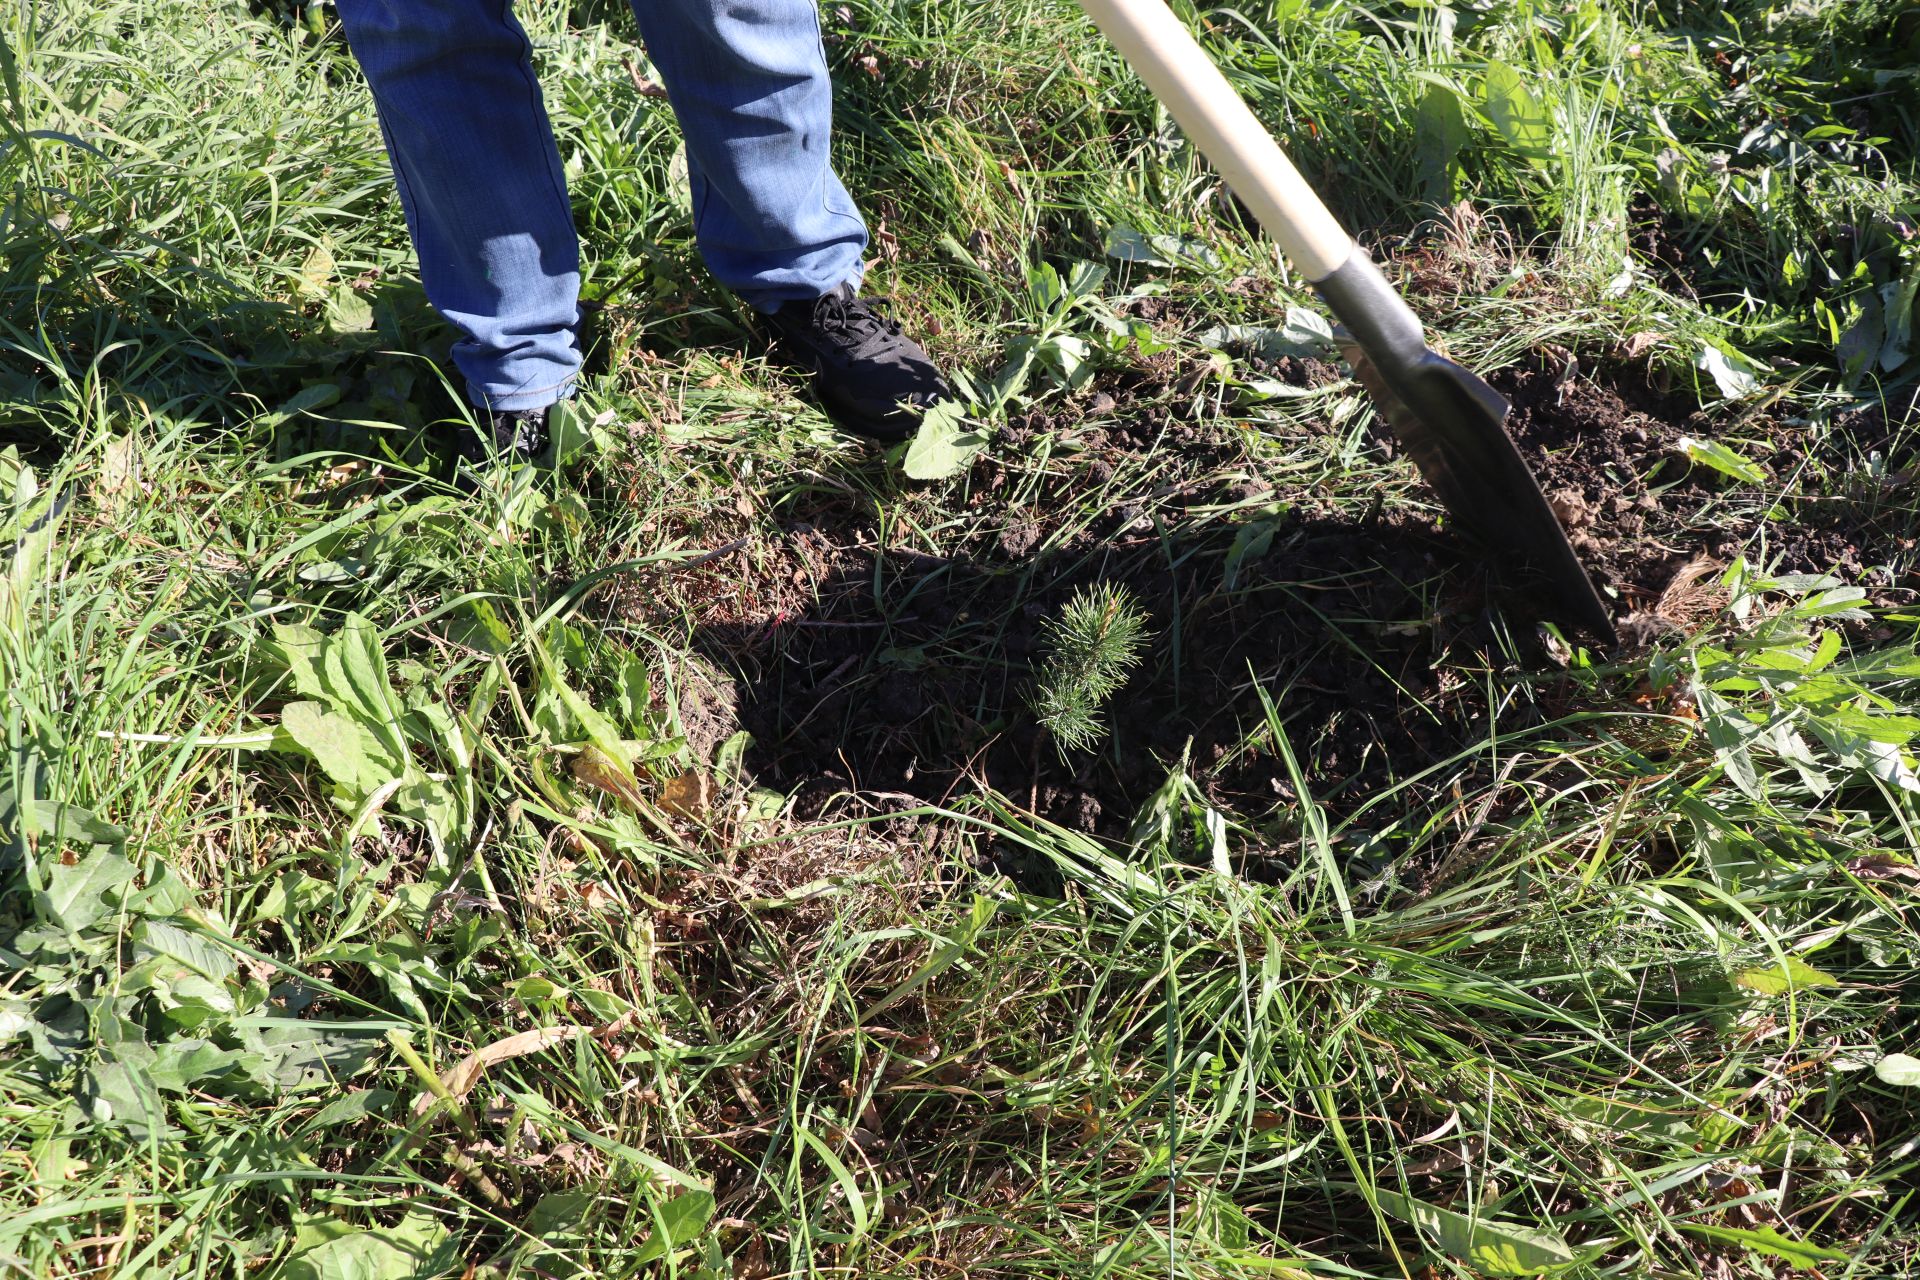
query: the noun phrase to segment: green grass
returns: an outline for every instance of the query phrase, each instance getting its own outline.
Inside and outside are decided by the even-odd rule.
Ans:
[[[595,329],[570,461],[456,495],[435,464],[463,413],[411,263],[368,99],[344,48],[265,5],[9,6],[0,182],[0,666],[8,693],[0,823],[0,1269],[29,1276],[1333,1276],[1909,1274],[1920,1251],[1915,918],[1920,660],[1915,655],[1911,313],[1916,257],[1915,19],[1897,3],[1367,5],[1289,0],[1206,14],[1209,46],[1349,222],[1392,259],[1449,350],[1485,370],[1571,349],[1588,373],[1662,383],[1698,436],[1772,468],[1672,492],[1728,550],[1640,649],[1594,656],[1501,611],[1447,630],[1465,568],[1420,542],[1433,506],[1345,380],[1296,396],[1213,328],[1274,325],[1310,299],[1069,3],[852,3],[824,14],[840,90],[841,164],[878,228],[873,286],[979,391],[975,418],[885,456],[841,436],[752,340],[745,314],[699,270],[665,108],[633,87],[641,55],[618,5],[524,3],[572,183]],[[1045,634],[1079,588],[1143,588],[1142,656],[1081,763],[989,764],[1021,732]],[[1781,576],[1782,538],[1824,520],[1858,530],[1857,561]],[[1395,643],[1425,653],[1434,682],[1404,691],[1407,726],[1374,724],[1359,686],[1401,683]],[[1300,558],[1361,526],[1415,531],[1362,562]],[[1701,358],[1710,345],[1754,381],[1729,399]],[[733,731],[770,706],[792,739],[748,744]],[[1232,628],[1250,637],[1224,673],[1195,658]],[[489,1045],[502,1055],[481,1077],[444,1074]],[[1192,713],[1162,742],[1144,706]],[[795,751],[843,743],[796,784]],[[1053,793],[1108,796],[1098,823]]]

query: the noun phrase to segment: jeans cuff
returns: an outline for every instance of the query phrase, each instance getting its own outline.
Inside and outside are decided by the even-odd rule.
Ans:
[[[755,311],[770,315],[788,303],[798,301],[807,302],[831,292],[843,284],[851,287],[856,295],[862,290],[866,272],[864,263],[859,263],[849,275],[832,285],[813,293],[800,292],[791,287],[769,290],[736,290],[737,294]]]
[[[549,408],[555,404],[573,397],[577,389],[577,380],[571,379],[552,387],[506,394],[490,395],[469,389],[469,398],[475,406],[484,412],[510,413]]]

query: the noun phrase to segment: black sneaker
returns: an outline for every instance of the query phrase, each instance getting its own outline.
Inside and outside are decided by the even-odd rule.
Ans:
[[[830,415],[849,431],[881,441],[899,441],[914,433],[920,412],[953,392],[922,346],[903,334],[900,326],[844,284],[816,300],[790,302],[764,318],[777,336],[776,351],[789,362],[813,373],[820,398]]]
[[[549,440],[549,408],[508,411],[479,411],[475,430],[462,432],[458,447],[458,458],[471,463],[485,463],[496,459],[512,463],[532,462],[547,450]]]

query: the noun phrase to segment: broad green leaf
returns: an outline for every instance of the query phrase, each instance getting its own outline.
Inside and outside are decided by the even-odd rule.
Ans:
[[[1690,462],[1705,466],[1742,482],[1755,485],[1765,483],[1767,476],[1761,468],[1740,454],[1721,443],[1683,436],[1677,442],[1677,446]]]
[[[152,1052],[143,1045],[131,1046],[122,1045],[113,1051],[126,1056],[104,1058],[87,1071],[85,1081],[89,1107],[95,1119],[122,1128],[136,1140],[145,1140],[151,1133],[170,1134],[172,1130],[165,1120],[163,1107],[150,1072]]]
[[[237,1006],[233,992],[228,986],[182,970],[177,970],[174,976],[157,978],[154,984],[155,994],[165,1008],[170,1021],[179,1026],[191,1029],[205,1025],[213,1015],[233,1013]]]
[[[1753,1229],[1727,1227],[1701,1222],[1681,1221],[1675,1224],[1685,1231],[1717,1242],[1738,1245],[1781,1259],[1798,1268],[1813,1268],[1824,1262],[1844,1263],[1852,1261],[1852,1255],[1787,1236],[1770,1226]]]
[[[0,521],[0,539],[13,544],[5,575],[0,577],[0,616],[23,609],[37,579],[54,564],[53,544],[70,501],[71,491],[58,486],[42,491],[32,468],[20,463],[15,449],[10,445],[0,457],[0,481],[10,481],[11,495],[0,494],[0,501],[11,496],[11,508]]]
[[[413,780],[395,790],[386,803],[387,811],[420,824],[442,842],[463,830],[462,807],[453,787],[448,783],[417,775]]]
[[[1903,1053],[1890,1053],[1881,1058],[1874,1068],[1876,1077],[1885,1083],[1902,1087],[1920,1087],[1920,1060]]]
[[[282,725],[291,741],[313,758],[327,776],[342,787],[354,799],[363,798],[400,774],[400,767],[362,720],[314,702],[297,702],[282,709]]]
[[[1452,202],[1458,154],[1472,137],[1457,91],[1445,84],[1429,83],[1421,99],[1416,115],[1415,148],[1417,178],[1422,196],[1435,203],[1448,204]]]
[[[1691,1109],[1675,1099],[1671,1106],[1660,1106],[1616,1098],[1580,1097],[1569,1103],[1569,1111],[1582,1122],[1610,1131],[1628,1131],[1661,1139],[1689,1149],[1699,1141],[1699,1134],[1691,1118]]]
[[[1091,348],[1085,339],[1069,334],[1057,334],[1038,346],[1037,355],[1067,387],[1077,389],[1092,375],[1093,367],[1090,361]]]
[[[1831,975],[1816,969],[1795,957],[1787,956],[1781,964],[1741,971],[1734,975],[1733,981],[1736,985],[1763,995],[1778,995],[1793,991],[1838,985],[1838,980]]]
[[[35,1022],[29,1005],[24,1001],[10,1001],[0,1003],[0,1044],[24,1035]]]
[[[509,992],[513,999],[529,1003],[549,1001],[566,994],[566,990],[549,979],[538,975],[531,975],[521,979],[511,987]]]
[[[1830,617],[1862,621],[1869,616],[1866,611],[1858,607],[1868,597],[1865,588],[1857,587],[1837,587],[1811,595],[1791,612],[1798,617]]]
[[[397,1100],[398,1095],[392,1091],[374,1088],[352,1090],[326,1104],[305,1124],[305,1129],[312,1130],[352,1123],[370,1116],[378,1115]]]
[[[1065,297],[1065,289],[1056,268],[1049,263],[1041,262],[1028,268],[1027,277],[1029,297],[1037,309],[1044,311],[1049,310]]]
[[[1878,296],[1868,293],[1859,296],[1859,312],[1835,342],[1835,351],[1844,372],[1849,378],[1857,377],[1885,348],[1885,328],[1883,308]]]
[[[583,1248],[597,1219],[597,1198],[591,1190],[577,1188],[543,1194],[521,1225],[521,1230],[532,1238],[518,1254],[529,1275],[568,1277],[584,1274],[581,1264]]]
[[[570,398],[553,405],[549,412],[550,453],[555,466],[562,466],[596,447],[604,437],[594,431],[591,421],[577,402]]]
[[[410,1213],[397,1226],[353,1226],[343,1223],[304,1223],[296,1237],[297,1250],[276,1275],[276,1280],[425,1280],[445,1274],[457,1261],[457,1243],[439,1219],[423,1213]]]
[[[1755,725],[1724,699],[1707,688],[1695,688],[1696,700],[1708,738],[1727,774],[1744,793],[1756,799],[1763,797],[1758,772],[1751,755],[1751,745],[1763,731],[1761,726]]]
[[[493,602],[481,599],[466,602],[461,611],[447,621],[447,635],[450,640],[490,655],[498,656],[513,652],[519,639],[505,623]]]
[[[342,332],[360,332],[374,328],[374,317],[371,303],[348,283],[340,283],[332,292],[327,303],[328,319],[333,328]]]
[[[1381,1189],[1375,1193],[1381,1208],[1437,1238],[1445,1252],[1491,1275],[1509,1276],[1534,1275],[1576,1262],[1576,1255],[1558,1235],[1542,1228],[1499,1219],[1467,1216]]]
[[[325,651],[325,671],[331,685],[336,706],[356,713],[395,756],[404,757],[407,749],[396,724],[398,702],[393,693],[378,632],[372,623],[359,614],[350,614]]]
[[[622,727],[641,741],[651,738],[654,734],[652,684],[645,662],[636,654],[628,653],[620,656],[615,705]]]
[[[129,902],[133,910],[150,917],[178,916],[194,903],[196,895],[192,887],[170,866],[160,864],[149,873],[146,884]]]
[[[274,630],[276,647],[286,662],[296,692],[358,722],[395,766],[381,780],[398,775],[398,764],[406,757],[406,744],[397,724],[398,700],[393,694],[377,629],[363,616],[350,613],[338,632],[330,637],[306,626],[277,625]]]
[[[1071,266],[1065,287],[1067,298],[1073,300],[1095,297],[1106,280],[1108,269],[1100,263],[1079,259]]]
[[[967,468],[986,443],[986,437],[968,427],[958,403],[943,400],[926,412],[904,459],[903,469],[908,478],[931,481],[951,478]]]
[[[1163,255],[1153,242],[1154,238],[1130,226],[1116,225],[1110,229],[1103,250],[1108,256],[1120,261],[1135,263],[1156,267],[1168,267],[1174,264],[1171,257]]]
[[[1916,292],[1920,290],[1920,269],[1910,269],[1901,279],[1887,283],[1879,291],[1884,305],[1885,325],[1885,340],[1877,358],[1882,372],[1893,373],[1906,364],[1911,355],[1913,314]]]
[[[628,758],[623,747],[624,740],[617,726],[568,684],[563,674],[560,660],[542,647],[535,652],[542,671],[541,700],[545,714],[536,716],[559,743],[589,742],[600,751],[626,782],[632,783]]]
[[[88,845],[119,845],[125,842],[127,834],[124,828],[101,819],[90,810],[74,804],[44,802],[34,807],[28,834],[37,837],[52,837]]]
[[[1191,237],[1161,234],[1148,235],[1130,226],[1117,225],[1110,231],[1105,244],[1105,254],[1117,260],[1157,267],[1169,267],[1181,264],[1215,267],[1220,264],[1219,256],[1204,241]]]
[[[684,1246],[696,1237],[712,1216],[716,1205],[714,1196],[708,1191],[686,1191],[657,1208],[655,1232],[628,1261],[634,1265],[659,1259]]]
[[[572,1228],[588,1215],[595,1203],[595,1195],[584,1188],[545,1194],[535,1205],[522,1226],[526,1232],[544,1240],[554,1233]]]
[[[1248,523],[1238,530],[1224,562],[1222,588],[1230,592],[1235,588],[1241,570],[1246,564],[1260,560],[1269,550],[1278,527],[1277,520],[1263,519]]]
[[[1284,324],[1278,328],[1248,325],[1228,325],[1215,327],[1199,334],[1198,339],[1203,345],[1216,350],[1240,350],[1248,354],[1271,360],[1285,357],[1318,358],[1329,354],[1335,346],[1331,326],[1319,313],[1303,307],[1289,307]]]
[[[265,1082],[287,1092],[333,1085],[364,1068],[375,1056],[383,1042],[372,1031],[328,1031],[326,1022],[300,1021],[290,1025],[282,1023],[264,1027],[245,1026],[240,1038],[255,1058],[257,1075]]]
[[[305,625],[277,624],[273,627],[274,643],[273,648],[288,667],[289,677],[295,692],[306,698],[330,701],[331,691],[321,669],[320,661],[327,639],[321,632]]]
[[[313,412],[337,403],[342,397],[342,388],[337,382],[310,383],[274,410],[275,416],[290,417],[300,414]]]
[[[225,981],[237,973],[237,963],[228,951],[207,939],[162,921],[142,920],[133,931],[135,959],[154,956],[170,959],[214,981]]]
[[[85,930],[117,910],[125,889],[135,878],[136,869],[130,861],[104,847],[97,847],[72,867],[53,859],[45,871],[48,886],[39,896],[40,916],[71,931]]]
[[[1505,142],[1517,152],[1541,168],[1552,159],[1553,128],[1549,113],[1527,87],[1520,73],[1506,63],[1493,62],[1488,65],[1483,86],[1483,99],[1487,115]]]
[[[1830,709],[1823,717],[1827,723],[1843,731],[1874,741],[1896,746],[1904,745],[1920,733],[1920,719],[1911,716],[1888,714],[1877,714],[1855,706],[1843,706]]]
[[[168,1041],[156,1050],[154,1061],[148,1070],[148,1078],[156,1089],[183,1093],[198,1081],[225,1073],[243,1056],[239,1051],[221,1048],[203,1039],[188,1038]]]

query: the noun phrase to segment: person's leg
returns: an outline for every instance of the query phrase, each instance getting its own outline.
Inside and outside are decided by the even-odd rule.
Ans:
[[[578,372],[578,247],[557,150],[530,60],[530,45],[507,0],[335,0],[347,38],[372,89],[428,299],[462,334],[452,353],[474,403],[488,410],[509,411],[544,408],[569,393]]]
[[[647,49],[661,75],[686,142],[696,233],[703,258],[717,279],[757,309],[769,313],[786,302],[816,300],[842,284],[858,285],[868,233],[857,209],[830,165],[831,91],[814,0],[631,0]]]
[[[644,41],[661,74],[686,142],[696,233],[702,256],[715,276],[761,313],[777,338],[775,352],[813,374],[823,404],[845,427],[872,438],[900,439],[915,429],[920,411],[952,392],[925,351],[858,296],[868,232],[829,160],[832,95],[814,0],[632,0]]]

